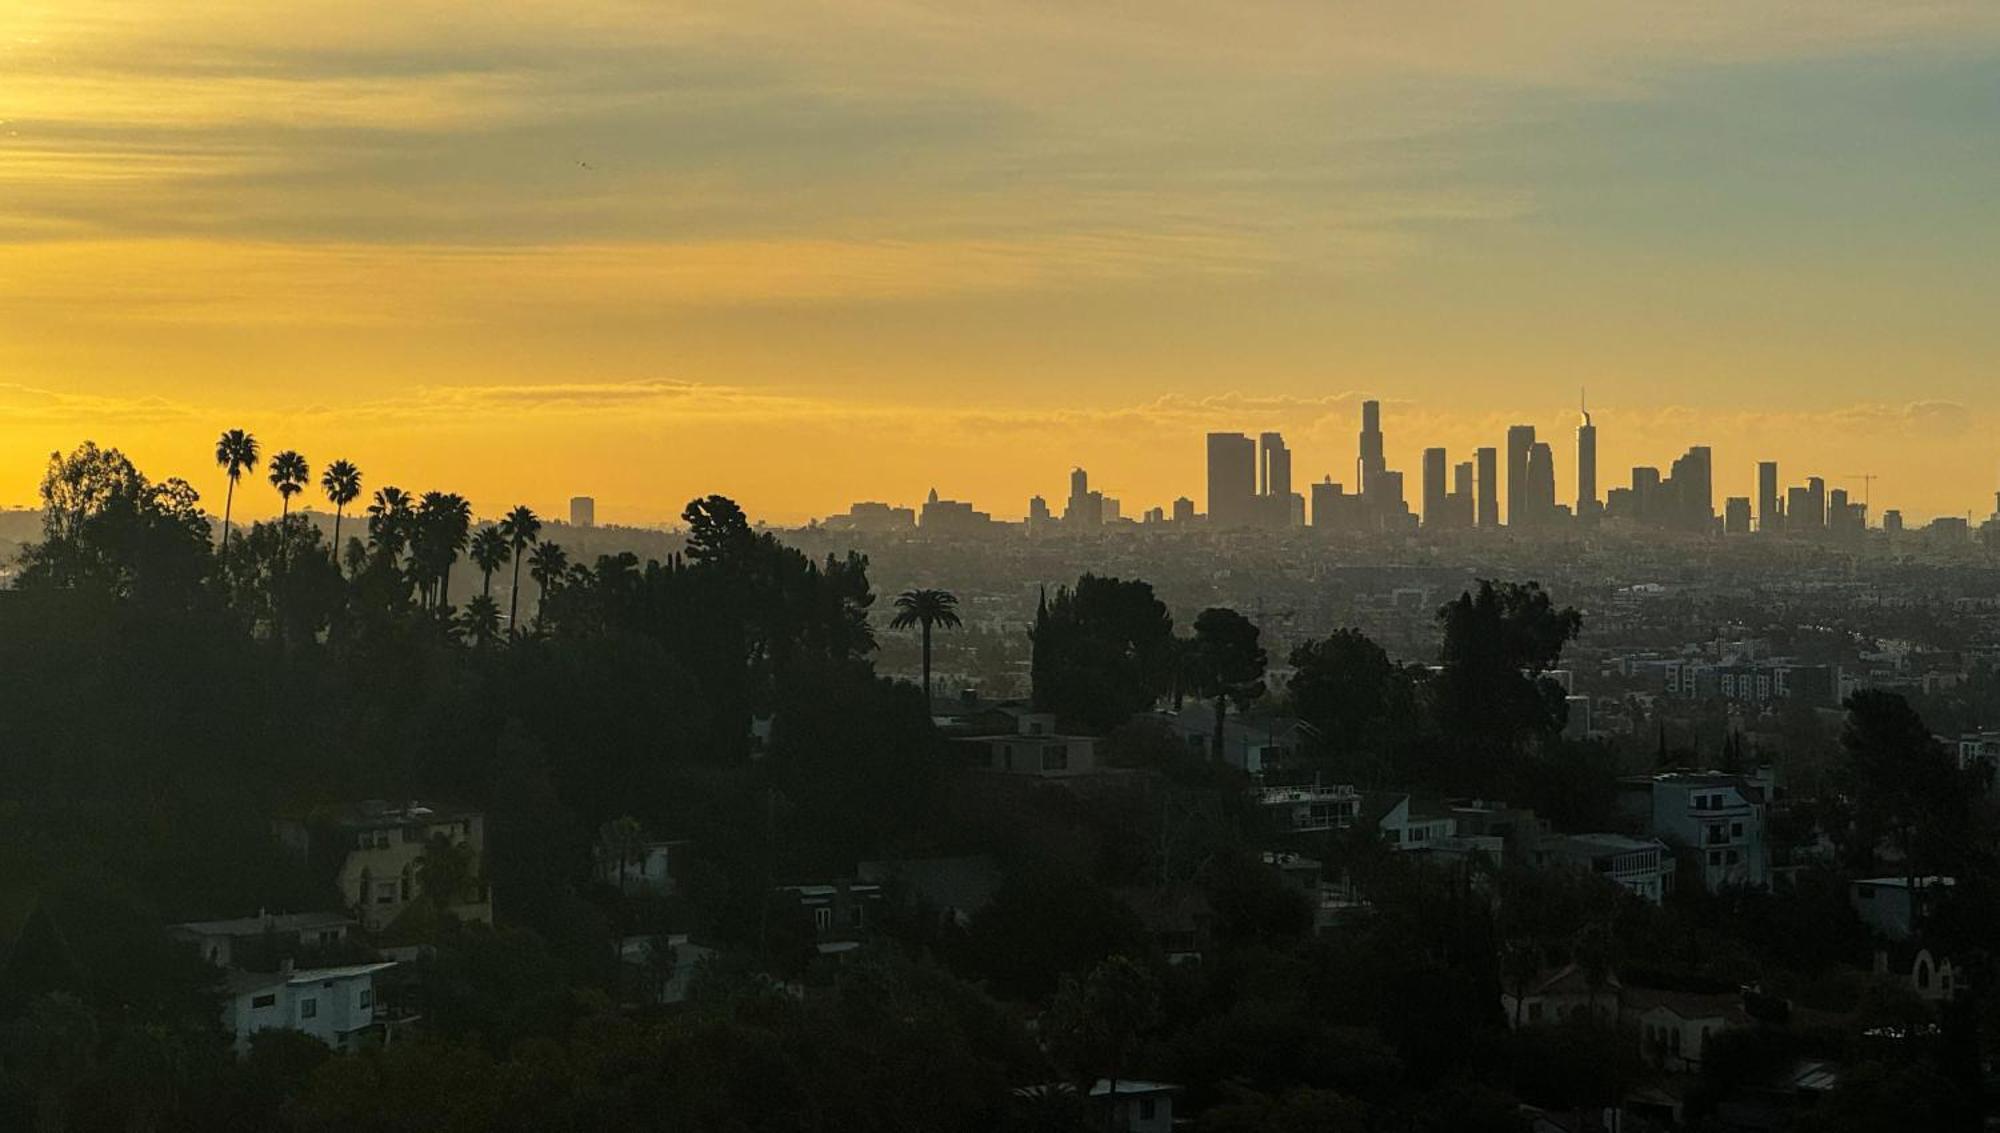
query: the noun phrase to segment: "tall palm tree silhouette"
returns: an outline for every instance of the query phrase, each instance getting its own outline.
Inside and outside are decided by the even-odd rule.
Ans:
[[[341,527],[345,507],[359,497],[362,487],[362,478],[358,467],[346,459],[332,461],[324,470],[319,484],[325,496],[336,508],[336,519],[333,541],[334,562],[338,563],[341,545]]]
[[[915,589],[904,592],[895,599],[896,612],[890,624],[892,629],[904,629],[918,625],[922,632],[922,665],[923,683],[927,705],[932,694],[932,627],[956,628],[963,624],[956,610],[958,600],[954,594],[940,589]]]
[[[230,536],[234,489],[242,475],[255,470],[259,462],[259,442],[249,433],[240,429],[230,429],[221,434],[216,447],[217,465],[225,469],[229,483],[226,498],[222,546],[226,550]]]
[[[414,502],[407,492],[395,486],[387,486],[376,491],[367,510],[368,516],[369,542],[385,555],[393,566],[410,543],[414,519]]]
[[[450,569],[470,542],[471,508],[469,502],[456,493],[431,491],[423,494],[416,510],[417,551],[414,557],[431,582],[433,608],[441,610],[447,606]]]
[[[489,524],[480,528],[472,537],[469,554],[474,563],[481,569],[483,577],[482,595],[490,597],[491,577],[494,571],[511,558],[511,548],[506,538],[497,527]]]
[[[544,614],[547,594],[551,584],[562,576],[568,565],[567,553],[562,546],[551,541],[544,541],[535,548],[529,558],[531,576],[538,585],[536,620],[539,627]]]
[[[505,516],[499,526],[511,546],[513,553],[513,576],[510,599],[508,630],[510,634],[518,632],[518,604],[520,567],[527,548],[533,545],[542,527],[542,522],[528,506],[519,504]]]
[[[269,480],[279,492],[282,500],[281,519],[281,528],[288,526],[290,501],[293,496],[302,492],[310,482],[309,466],[304,457],[295,450],[285,450],[273,455],[269,463]]]

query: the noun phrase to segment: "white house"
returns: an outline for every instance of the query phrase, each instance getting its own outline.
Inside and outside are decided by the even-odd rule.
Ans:
[[[1605,972],[1596,987],[1586,970],[1573,963],[1542,974],[1517,993],[1512,989],[1502,990],[1502,1007],[1510,1026],[1530,1026],[1592,1016],[1608,1022],[1617,1019],[1623,986],[1614,972]]]
[[[1367,792],[1364,796],[1364,812],[1371,817],[1387,843],[1399,850],[1424,850],[1451,838],[1456,830],[1456,819],[1450,812],[1417,807],[1409,794],[1389,792]]]
[[[1092,774],[1096,769],[1093,737],[1058,734],[1054,714],[1024,713],[1018,717],[1016,733],[1004,735],[980,737],[972,741],[985,747],[987,770],[1006,774],[1054,778]]]
[[[1720,1032],[1752,1023],[1739,994],[1702,994],[1629,988],[1624,992],[1621,1012],[1626,1022],[1637,1027],[1641,1038],[1641,1055],[1648,1064],[1670,1072],[1689,1073],[1699,1072],[1707,1044]]]
[[[1629,777],[1621,781],[1620,807],[1646,824],[1647,832],[1672,844],[1689,848],[1699,867],[1697,878],[1709,892],[1728,887],[1764,888],[1770,884],[1769,854],[1765,836],[1765,816],[1770,783],[1732,774],[1673,772]]]
[[[1163,1083],[1133,1079],[1111,1080],[1100,1078],[1092,1085],[1088,1098],[1091,1115],[1085,1128],[1109,1128],[1118,1133],[1170,1133],[1174,1125],[1174,1099],[1182,1087]],[[1077,1089],[1068,1082],[1021,1087],[1014,1090],[1015,1097],[1029,1103],[1042,1103],[1056,1099],[1076,1099]]]
[[[376,975],[396,966],[393,960],[340,967],[296,970],[287,969],[269,973],[238,971],[230,973],[226,986],[223,1025],[232,1035],[238,1053],[245,1051],[252,1035],[266,1029],[292,1029],[314,1036],[336,1050],[351,1050],[379,1023],[386,1024],[386,1017],[379,1013],[376,998]]]

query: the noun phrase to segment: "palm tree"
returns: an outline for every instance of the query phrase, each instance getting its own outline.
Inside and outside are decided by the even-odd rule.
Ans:
[[[392,563],[400,557],[410,540],[414,518],[414,501],[406,491],[394,486],[388,486],[376,491],[367,510],[369,517],[369,542],[388,556]]]
[[[896,612],[890,624],[892,629],[903,629],[920,625],[922,634],[922,667],[923,685],[927,706],[932,695],[932,627],[956,628],[963,624],[956,611],[957,597],[950,592],[939,589],[916,589],[904,592],[895,599]]]
[[[346,459],[338,459],[329,464],[322,474],[320,485],[326,498],[336,507],[336,521],[332,546],[336,564],[341,550],[341,526],[345,507],[359,497],[362,487],[362,478],[358,467]]]
[[[259,450],[257,440],[249,433],[240,429],[231,429],[221,434],[216,445],[216,461],[226,472],[229,484],[225,505],[225,520],[222,543],[226,551],[230,534],[234,487],[242,475],[255,469],[259,462]]]
[[[490,595],[482,594],[471,598],[456,618],[457,629],[475,646],[485,646],[499,638],[499,609]]]
[[[536,613],[537,626],[542,622],[547,594],[552,583],[561,580],[568,565],[566,550],[550,540],[539,544],[530,555],[529,560],[531,577],[538,583],[538,599]]]
[[[513,552],[513,580],[510,594],[509,633],[517,632],[519,578],[521,563],[526,548],[533,545],[543,525],[532,510],[525,505],[518,505],[503,518],[500,528],[510,544]]]
[[[470,545],[470,557],[481,570],[483,577],[482,595],[490,596],[491,574],[511,558],[511,548],[505,536],[492,524],[480,528],[473,536]]]
[[[269,463],[269,480],[280,493],[282,501],[281,518],[281,530],[289,526],[289,504],[292,497],[303,491],[310,482],[309,467],[304,457],[294,450],[284,450],[272,457]]]
[[[449,575],[452,566],[467,546],[470,538],[471,508],[467,500],[455,493],[432,491],[422,494],[416,513],[417,546],[415,554],[432,587],[432,606],[438,610],[447,607]]]

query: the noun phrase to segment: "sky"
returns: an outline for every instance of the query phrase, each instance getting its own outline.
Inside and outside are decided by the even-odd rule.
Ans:
[[[120,447],[154,478],[187,477],[220,509],[215,434],[239,426],[314,463],[352,458],[373,486],[459,490],[487,517],[520,502],[559,515],[571,494],[595,495],[601,522],[656,523],[696,495],[722,491],[776,523],[938,492],[1013,518],[1036,492],[1058,501],[1076,464],[1131,512],[1201,493],[1204,432],[1284,430],[1299,480],[1351,479],[1360,400],[1383,400],[1390,462],[1415,482],[1420,448],[1498,445],[1517,420],[1553,439],[1565,494],[1580,390],[1599,424],[1601,484],[1705,442],[1715,450],[1718,494],[1750,494],[1755,460],[1779,459],[1787,483],[1815,473],[1913,517],[1990,512],[2000,471],[2000,6],[1989,2],[1532,0],[1488,6],[1406,0],[665,2],[655,1],[11,0],[0,7],[0,505],[30,503],[48,454],[86,439]],[[278,496],[259,484],[239,513],[275,512]]]

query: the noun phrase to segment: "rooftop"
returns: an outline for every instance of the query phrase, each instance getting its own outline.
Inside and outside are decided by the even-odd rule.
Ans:
[[[272,914],[207,921],[186,922],[172,926],[177,930],[204,936],[224,936],[235,937],[257,935],[267,932],[285,933],[355,925],[354,919],[341,913],[308,912],[304,913]]]

